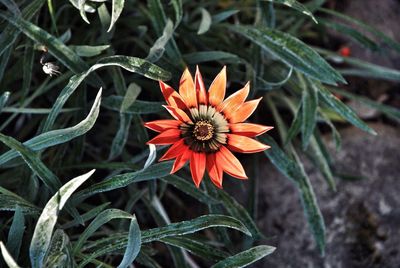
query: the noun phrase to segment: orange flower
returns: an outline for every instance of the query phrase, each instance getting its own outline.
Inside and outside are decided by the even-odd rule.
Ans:
[[[159,81],[161,90],[168,105],[164,106],[175,120],[158,120],[145,123],[145,127],[160,133],[147,143],[149,144],[166,145],[173,144],[159,160],[166,160],[175,159],[171,174],[183,167],[186,162],[190,160],[190,168],[193,180],[198,188],[205,172],[206,168],[210,178],[217,187],[222,188],[223,172],[240,179],[248,179],[240,162],[231,152],[252,153],[264,151],[270,147],[250,138],[260,135],[273,128],[257,124],[243,123],[255,110],[261,98],[245,102],[249,92],[249,82],[240,90],[224,100],[226,84],[226,68],[224,67],[214,80],[207,93],[200,71],[197,67],[194,81],[187,68],[180,79],[179,93],[163,82]]]

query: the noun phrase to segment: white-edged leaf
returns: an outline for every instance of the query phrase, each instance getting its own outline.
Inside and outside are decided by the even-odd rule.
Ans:
[[[83,175],[77,177],[71,180],[64,185],[48,202],[44,208],[43,211],[38,220],[34,231],[30,246],[29,252],[32,268],[38,268],[43,266],[43,261],[49,247],[54,227],[56,223],[59,213],[62,209],[69,198],[77,188],[87,180],[96,170],[91,170],[91,171]]]
[[[149,155],[144,165],[144,168],[142,169],[146,169],[155,161],[157,153],[156,148],[157,147],[153,144],[149,144]]]
[[[210,14],[206,9],[202,8],[201,9],[201,19],[198,31],[197,32],[198,36],[199,35],[206,33],[209,30],[212,23],[212,19]]]
[[[135,259],[139,253],[141,248],[141,234],[139,226],[135,215],[131,220],[128,236],[128,240],[127,247],[124,254],[123,258],[121,262],[118,266],[118,268],[124,268],[130,266]]]
[[[2,255],[5,261],[9,268],[18,268],[20,267],[13,258],[7,250],[4,244],[0,240],[0,247]]]
[[[98,116],[100,107],[102,89],[100,89],[98,93],[91,109],[87,117],[82,121],[78,124],[72,127],[50,131],[46,132],[35,137],[23,143],[23,145],[33,151],[37,151],[42,150],[55,145],[67,142],[79,136],[84,134],[92,128]],[[0,156],[0,166],[8,161],[13,159],[18,156],[18,152],[14,150],[10,150]]]
[[[110,25],[107,31],[108,32],[110,32],[116,22],[121,14],[124,7],[125,0],[112,0],[112,7],[111,20]]]
[[[245,267],[274,252],[276,248],[271,246],[261,245],[262,246],[257,246],[247,250],[239,253],[233,256],[226,258],[226,259],[219,262],[212,266],[212,268],[236,268]]]
[[[316,23],[318,23],[318,22],[314,16],[308,8],[299,2],[295,0],[264,0],[267,1],[285,5],[298,11],[308,16]]]

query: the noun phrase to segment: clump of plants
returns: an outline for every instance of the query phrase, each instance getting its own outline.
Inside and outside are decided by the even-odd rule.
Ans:
[[[72,0],[68,1],[36,0],[1,0],[0,23],[0,226],[1,267],[128,267],[133,264],[139,267],[244,267],[280,249],[265,244],[265,236],[256,225],[258,186],[265,178],[256,175],[260,165],[268,160],[297,187],[302,205],[318,250],[323,253],[325,245],[325,227],[315,194],[299,155],[304,153],[320,171],[331,189],[335,191],[335,176],[332,162],[321,133],[330,130],[338,151],[341,145],[338,124],[349,123],[371,134],[377,134],[338,98],[338,94],[361,102],[396,120],[400,118],[400,110],[342,90],[346,75],[400,81],[400,72],[349,57],[349,51],[325,43],[327,31],[336,31],[359,43],[363,47],[383,53],[389,50],[400,51],[400,44],[369,25],[324,7],[325,0],[296,1],[292,0],[248,1]],[[242,204],[224,188],[248,186],[248,204]],[[238,158],[247,160],[243,166]]]

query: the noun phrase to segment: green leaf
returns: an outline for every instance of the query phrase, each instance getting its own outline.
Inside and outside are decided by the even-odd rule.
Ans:
[[[400,43],[399,43],[384,33],[377,29],[369,25],[368,25],[361,21],[354,18],[333,10],[323,8],[319,8],[318,11],[321,11],[327,14],[332,15],[345,21],[349,22],[362,28],[363,30],[368,32],[374,35],[379,38],[380,41],[385,43],[394,49],[398,52],[400,52]]]
[[[101,226],[114,219],[132,219],[133,217],[132,215],[124,211],[117,209],[108,209],[103,211],[99,214],[96,217],[80,235],[78,240],[74,245],[73,249],[73,253],[74,255],[78,253],[81,249],[83,245],[90,236],[96,232],[96,230],[100,228]]]
[[[20,207],[23,213],[26,214],[36,214],[40,213],[40,208],[37,207],[23,198],[4,188],[0,186],[0,211],[15,211],[17,207]]]
[[[234,54],[222,51],[199,51],[201,52],[196,52],[185,54],[183,56],[184,60],[189,64],[194,64],[211,61],[236,62],[243,61],[235,54]]]
[[[192,197],[205,204],[215,204],[220,203],[220,201],[195,187],[193,183],[186,180],[178,176],[174,175],[171,175],[160,179],[167,183],[172,185],[184,193]]]
[[[180,236],[175,237],[169,237],[161,239],[161,242],[177,247],[181,248],[193,254],[206,259],[210,260],[219,261],[227,257],[228,257],[228,253],[210,245],[205,242],[201,240],[195,239],[194,237]]]
[[[88,0],[77,0],[78,4],[78,9],[79,7],[80,14],[82,18],[86,23],[90,24],[90,23],[86,15],[86,11],[85,9],[86,1]]]
[[[316,136],[312,136],[310,140],[310,151],[313,153],[309,155],[314,161],[317,165],[318,167],[321,171],[330,188],[334,191],[336,191],[336,184],[334,179],[329,165],[329,161],[325,156],[320,146],[315,137]]]
[[[286,140],[285,138],[284,144],[285,146],[292,141],[294,137],[298,134],[300,130],[302,125],[303,125],[302,120],[302,106],[300,103],[299,105],[295,114],[294,113],[294,118],[289,129],[287,133]]]
[[[23,145],[33,151],[37,151],[45,149],[52,146],[67,142],[75,138],[84,134],[92,128],[98,116],[99,112],[101,97],[102,90],[100,89],[97,95],[93,105],[87,117],[82,121],[78,124],[72,127],[50,131],[36,136],[33,138],[23,143]],[[12,150],[5,153],[0,156],[0,165],[5,163],[8,161],[13,159],[18,156],[18,151]]]
[[[27,36],[36,42],[45,45],[48,49],[50,53],[69,69],[75,73],[79,73],[83,71],[89,67],[81,58],[68,47],[64,44],[57,38],[45,31],[39,27],[19,17],[12,17],[7,13],[0,11],[0,17],[10,22],[12,25],[20,30]]]
[[[209,215],[204,215],[192,220],[175,223],[170,224],[166,226],[142,231],[142,243],[147,243],[160,240],[167,237],[184,235],[194,233],[207,228],[216,227],[222,227],[234,229],[239,231],[251,237],[250,231],[246,228],[244,224],[238,220],[232,217],[223,215],[215,215],[211,214]]]
[[[121,14],[124,7],[125,0],[112,0],[112,7],[111,20],[110,25],[107,31],[108,32],[110,32],[116,22]]]
[[[37,222],[33,235],[31,242],[30,247],[29,253],[32,267],[34,268],[43,266],[43,261],[49,247],[53,230],[57,220],[59,212],[63,207],[69,198],[78,187],[82,184],[93,174],[95,170],[93,170],[85,174],[75,178],[71,180],[62,187],[60,189],[48,202],[45,207]]]
[[[57,176],[47,168],[47,167],[32,150],[22,144],[13,138],[0,133],[0,141],[4,143],[7,146],[19,153],[30,168],[45,184],[48,188],[52,190],[53,193],[57,191],[61,187],[61,183]]]
[[[144,101],[136,100],[133,104],[128,107],[125,107],[124,112],[122,113],[131,114],[146,114],[159,113],[165,110],[162,105],[165,103],[161,102],[156,102]],[[116,111],[121,112],[121,107],[124,100],[124,97],[120,96],[112,95],[103,100],[102,106],[103,106],[108,109]]]
[[[16,259],[18,259],[25,229],[25,221],[22,209],[18,206],[16,206],[16,207],[13,220],[8,234],[7,244],[7,248],[8,248],[11,255]]]
[[[379,45],[369,38],[360,32],[348,26],[333,22],[333,21],[326,20],[322,19],[318,19],[321,24],[325,26],[329,29],[333,29],[340,33],[341,33],[347,36],[365,47],[374,51],[380,50],[379,49]]]
[[[302,139],[302,143],[303,149],[306,149],[310,141],[310,139],[314,131],[316,124],[317,111],[318,103],[318,90],[314,85],[308,86],[306,83],[303,88],[302,107],[302,121],[301,127]]]
[[[211,267],[214,268],[234,268],[245,267],[274,252],[276,248],[271,246],[261,245],[262,246],[257,246],[245,251],[239,253],[224,260],[219,262]]]
[[[177,28],[183,16],[183,7],[182,0],[171,0],[171,3],[174,9],[175,13],[175,28]]]
[[[343,103],[335,96],[324,87],[323,86],[319,86],[319,92],[318,90],[319,95],[327,105],[353,125],[373,135],[377,135],[377,133],[359,118],[353,110]]]
[[[227,10],[216,14],[212,16],[212,20],[213,24],[216,24],[221,22],[236,14],[240,12],[240,10]]]
[[[201,8],[201,15],[202,15],[198,31],[197,32],[198,36],[199,35],[206,33],[209,30],[212,23],[212,19],[211,16],[207,10],[203,8]]]
[[[147,169],[134,172],[117,175],[111,177],[101,182],[97,183],[82,191],[77,193],[76,199],[79,200],[95,194],[97,193],[109,191],[125,187],[130,184],[136,182],[152,180],[164,177],[169,175],[172,167],[172,162],[164,162],[153,165]]]
[[[94,46],[82,45],[72,46],[73,45],[69,46],[78,56],[83,57],[91,57],[99,55],[104,51],[110,47],[110,45],[104,45]]]
[[[119,268],[129,267],[133,262],[139,253],[141,248],[141,236],[140,229],[135,216],[133,216],[130,226],[129,230],[127,247],[126,249],[122,260],[118,267]]]
[[[3,257],[5,261],[9,268],[20,268],[13,258],[7,250],[3,243],[3,242],[0,241],[0,249]]]
[[[334,85],[338,82],[346,83],[343,77],[334,69],[320,56],[312,49],[301,41],[290,35],[273,29],[250,26],[238,26],[228,26],[229,29],[245,37],[259,46],[263,49],[272,54],[288,65],[310,77],[314,78],[323,82]]]
[[[174,27],[172,21],[168,19],[165,26],[163,31],[162,36],[159,37],[150,49],[146,59],[147,60],[151,62],[155,62],[159,60],[163,55],[165,50],[165,47],[173,35],[174,31]]]
[[[314,235],[314,237],[321,252],[324,252],[325,242],[325,224],[321,213],[311,184],[302,166],[300,166],[298,162],[291,159],[280,149],[278,145],[273,139],[266,135],[265,135],[259,139],[264,143],[268,144],[272,147],[264,152],[276,168],[284,175],[293,181],[296,185],[300,193],[303,206],[311,229]]]
[[[309,9],[305,6],[299,2],[295,0],[264,0],[270,2],[282,4],[294,9],[308,16],[316,23],[318,23],[318,22]]]
[[[353,94],[347,91],[336,88],[330,88],[332,91],[337,93],[350,99],[352,99],[372,108],[373,108],[381,112],[394,119],[400,120],[400,109],[388,105],[382,104],[376,101],[374,101],[365,97]]]
[[[222,190],[218,190],[218,195],[223,204],[225,208],[231,216],[237,219],[240,219],[243,224],[248,228],[251,233],[254,240],[257,240],[263,237],[263,235],[258,228],[256,224],[249,214],[247,210],[238,202],[231,196],[229,194]]]
[[[129,85],[121,105],[120,111],[123,113],[124,112],[134,103],[141,92],[141,87],[138,85],[134,83],[129,84]]]
[[[7,25],[3,31],[0,37],[0,55],[2,55],[9,47],[13,45],[17,38],[20,32],[20,30],[21,29]],[[34,0],[29,3],[22,11],[22,17],[27,20],[31,20],[34,16],[40,9],[45,2],[45,0]]]
[[[96,207],[95,207],[84,214],[82,215],[81,216],[82,221],[85,222],[93,218],[99,214],[101,212],[108,206],[110,205],[110,202],[106,202],[106,203],[100,205]],[[62,225],[61,228],[64,230],[78,225],[81,223],[77,220],[75,219]]]
[[[10,92],[7,91],[3,93],[0,97],[0,113],[1,113],[4,107],[5,107],[10,95]]]

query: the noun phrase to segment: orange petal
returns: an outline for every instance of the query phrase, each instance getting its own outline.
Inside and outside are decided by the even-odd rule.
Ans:
[[[201,152],[192,152],[192,154],[190,162],[190,168],[192,176],[192,178],[197,188],[198,188],[202,180],[204,173],[206,165],[206,154]]]
[[[253,100],[244,103],[233,113],[231,114],[229,118],[228,118],[230,123],[236,123],[245,121],[254,111],[262,98],[257,99]]]
[[[206,159],[206,167],[211,180],[217,187],[222,189],[223,170],[217,165],[216,158],[216,153],[211,153],[213,154],[207,154]]]
[[[202,104],[207,105],[207,95],[202,77],[202,76],[198,67],[197,65],[196,68],[195,81],[195,85],[197,96],[197,100],[199,105]]]
[[[216,157],[216,162],[219,168],[222,168],[225,172],[234,177],[241,179],[247,179],[247,175],[246,175],[244,170],[243,167],[239,161],[225,146],[221,146],[219,151],[217,152]]]
[[[261,152],[271,147],[269,146],[261,143],[251,138],[244,136],[232,134],[227,134],[227,141],[228,147],[229,149],[237,152],[246,153],[250,153]]]
[[[250,137],[252,137],[260,135],[272,129],[273,129],[273,127],[256,124],[246,123],[236,123],[234,124],[229,124],[230,131],[234,134],[242,135]]]
[[[157,132],[161,132],[168,129],[172,129],[172,128],[176,129],[183,123],[177,120],[154,120],[156,121],[147,122],[143,125],[146,127],[152,130]]]
[[[184,139],[182,139],[172,145],[167,151],[159,160],[160,161],[169,160],[175,158],[179,155],[183,154],[188,147],[184,142]]]
[[[169,129],[159,134],[155,137],[146,143],[147,144],[165,145],[172,144],[180,140],[181,130],[177,129]]]
[[[186,105],[189,109],[195,107],[197,107],[197,99],[196,92],[194,84],[193,79],[188,69],[186,68],[181,78],[180,83],[179,89],[179,93],[183,99]]]
[[[212,83],[209,89],[208,94],[208,100],[210,105],[214,107],[217,107],[223,100],[225,96],[226,86],[226,79],[227,81],[226,74],[226,66],[224,66],[220,72],[216,77]]]
[[[191,158],[192,151],[188,148],[190,147],[186,147],[186,149],[182,154],[177,157],[173,165],[172,169],[170,173],[172,174],[176,172],[184,166],[187,161]]]
[[[230,96],[222,103],[217,107],[217,110],[223,113],[228,118],[243,104],[249,93],[249,88],[250,86],[249,81],[244,87]]]
[[[188,123],[192,123],[191,119],[189,117],[184,111],[179,108],[178,108],[171,106],[164,106],[166,105],[162,106],[165,107],[170,114],[176,119],[182,122]]]
[[[171,106],[185,110],[187,108],[185,103],[181,96],[171,87],[162,81],[159,81],[160,88],[165,99],[169,106]]]

